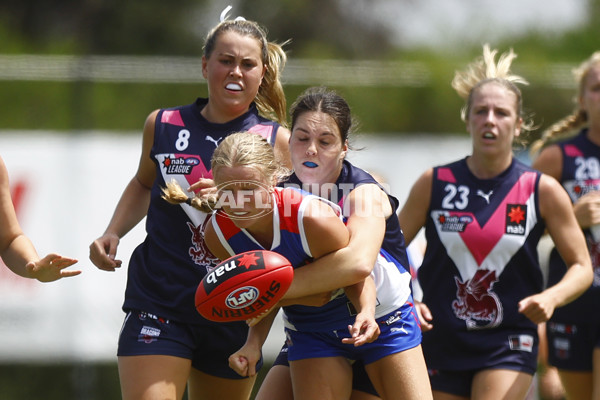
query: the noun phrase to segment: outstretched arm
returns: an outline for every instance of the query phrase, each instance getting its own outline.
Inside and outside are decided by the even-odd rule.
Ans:
[[[48,282],[80,274],[81,271],[64,269],[76,263],[76,259],[68,258],[52,253],[40,259],[32,242],[23,232],[18,221],[11,197],[8,173],[4,162],[0,157],[0,256],[10,270],[23,277],[36,279],[42,282]]]

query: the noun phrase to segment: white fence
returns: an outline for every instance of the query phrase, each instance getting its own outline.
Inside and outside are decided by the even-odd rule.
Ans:
[[[54,252],[80,259],[76,267],[84,271],[80,276],[44,284],[16,276],[6,268],[0,268],[0,359],[4,362],[108,361],[115,359],[117,338],[123,316],[121,309],[126,279],[127,260],[134,248],[145,236],[142,222],[121,241],[118,254],[125,266],[114,274],[98,270],[88,259],[89,244],[104,231],[120,195],[136,170],[141,148],[141,136],[137,134],[118,134],[106,132],[84,132],[72,135],[59,132],[0,131],[0,153],[8,167],[12,188],[21,193],[15,199],[19,219],[24,230],[33,241],[41,255]],[[362,167],[382,175],[401,202],[405,200],[410,186],[427,167],[464,156],[469,152],[470,142],[468,136],[441,136],[415,135],[406,137],[396,135],[388,137],[358,137],[354,147],[366,149],[349,153],[349,159]],[[284,340],[280,321],[273,329],[265,350],[266,358],[272,357]]]

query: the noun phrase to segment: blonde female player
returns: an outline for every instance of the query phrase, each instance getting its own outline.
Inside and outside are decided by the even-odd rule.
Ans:
[[[600,212],[600,128],[600,50],[580,64],[574,71],[578,87],[575,112],[552,125],[532,147],[534,155],[541,149],[533,163],[533,167],[556,178],[569,194],[578,223],[585,235],[594,270],[594,283],[581,297],[564,307],[558,309],[546,324],[549,364],[557,368],[568,398],[600,400],[600,316],[593,311],[600,303]],[[558,282],[567,270],[565,263],[555,249],[551,253],[549,271],[549,285]]]
[[[90,258],[98,268],[111,272],[122,266],[116,255],[119,239],[146,216],[146,240],[135,249],[130,261],[123,310],[127,313],[118,344],[118,362],[123,399],[182,399],[187,385],[188,399],[219,399],[244,400],[249,398],[255,377],[242,378],[228,367],[228,356],[244,343],[248,329],[245,323],[220,324],[204,320],[194,309],[194,295],[198,282],[219,260],[206,249],[203,236],[208,214],[199,212],[184,204],[175,208],[161,199],[161,190],[167,181],[175,179],[186,189],[193,183],[199,197],[213,190],[210,157],[218,144],[231,133],[243,130],[250,131],[265,138],[275,149],[278,158],[289,164],[288,142],[289,131],[267,117],[273,117],[282,123],[285,119],[285,99],[280,82],[280,71],[285,61],[285,54],[280,46],[267,41],[265,32],[257,23],[238,18],[219,23],[207,36],[202,57],[202,73],[207,82],[209,95],[185,106],[153,111],[147,119],[144,127],[141,156],[137,172],[123,193],[105,233],[90,245]]]
[[[426,171],[413,186],[398,218],[409,243],[424,225],[427,244],[424,259],[418,271],[418,279],[423,292],[422,309],[423,347],[435,400],[495,399],[523,399],[527,393],[537,366],[537,324],[548,320],[556,308],[576,299],[591,283],[592,271],[583,236],[578,226],[567,195],[554,178],[529,168],[513,157],[512,144],[527,126],[522,117],[522,96],[516,84],[525,80],[511,73],[510,66],[516,55],[511,51],[503,55],[495,62],[495,53],[486,44],[482,57],[454,75],[453,86],[466,101],[463,116],[472,140],[472,153],[464,159]],[[568,273],[555,285],[543,291],[543,279],[537,256],[537,243],[546,228],[568,266]]]
[[[278,252],[288,258],[296,269],[312,260],[347,246],[349,234],[341,218],[339,207],[328,201],[296,189],[273,187],[288,172],[274,159],[272,148],[262,139],[247,132],[233,134],[225,139],[214,152],[212,164],[215,182],[219,190],[218,212],[206,228],[206,242],[210,249],[222,259],[246,250],[267,249]],[[350,333],[335,340],[350,347],[357,346],[377,336],[378,330],[373,318],[376,300],[374,282],[370,278],[344,289],[347,296],[339,295],[323,307],[295,307],[293,321],[298,326],[322,325],[341,327]],[[242,376],[255,376],[256,364],[260,357],[261,348],[276,312],[272,311],[260,324],[264,329],[251,328],[246,345],[238,354],[230,357],[232,367]],[[186,202],[199,209],[205,207],[199,198],[189,199],[176,183],[170,182],[164,190],[164,199],[175,204]],[[338,376],[333,371],[328,374],[334,389],[342,392],[350,389],[349,383],[334,379]],[[327,398],[327,392],[321,392],[321,398]],[[349,298],[354,306],[349,306]]]

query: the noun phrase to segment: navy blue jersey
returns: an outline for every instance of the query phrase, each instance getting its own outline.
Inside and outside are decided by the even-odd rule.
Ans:
[[[207,104],[208,99],[198,99],[194,104],[160,110],[155,121],[154,141],[150,156],[156,167],[156,179],[151,190],[151,199],[146,221],[146,239],[133,251],[128,270],[128,279],[123,309],[137,309],[182,322],[201,323],[206,321],[196,311],[194,305],[194,295],[198,284],[207,272],[220,261],[209,252],[204,242],[204,227],[208,220],[207,215],[186,204],[172,205],[161,198],[161,189],[172,180],[176,180],[184,189],[202,177],[211,178],[210,161],[216,146],[229,134],[242,131],[251,131],[261,135],[274,145],[278,124],[259,116],[256,107],[253,103],[248,112],[233,120],[223,124],[210,123],[199,112]]]
[[[537,353],[537,326],[518,311],[518,301],[543,290],[543,279],[537,256],[537,245],[545,227],[540,215],[538,200],[538,187],[541,174],[516,160],[503,172],[493,179],[477,179],[468,168],[465,158],[450,164],[434,168],[430,203],[426,225],[427,247],[423,262],[418,271],[418,278],[423,291],[423,302],[428,305],[433,315],[433,329],[423,334],[423,348],[429,369],[462,370],[484,368],[498,362],[493,355],[508,347],[516,352],[529,352],[534,360]]]
[[[583,129],[578,135],[558,143],[563,156],[561,183],[568,193],[573,203],[577,202],[581,196],[591,192],[600,190],[600,147],[587,138],[587,129]],[[594,280],[592,286],[576,300],[562,307],[556,309],[551,321],[566,323],[590,323],[590,310],[597,310],[600,305],[600,225],[584,231],[594,270]],[[567,269],[566,265],[556,250],[552,249],[549,268],[548,285],[552,285],[561,280]]]

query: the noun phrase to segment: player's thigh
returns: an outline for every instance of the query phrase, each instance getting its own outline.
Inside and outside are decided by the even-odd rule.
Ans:
[[[380,400],[381,398],[369,393],[359,390],[355,390],[353,389],[349,400]]]
[[[118,366],[122,396],[123,400],[143,400],[166,399],[178,400],[183,397],[191,367],[191,361],[187,359],[172,356],[160,355],[143,355],[141,356],[122,356],[118,357]]]
[[[590,398],[593,388],[594,383],[593,380],[593,373],[590,371],[572,371],[559,369],[559,376],[567,395],[571,399],[581,399]]]
[[[593,380],[594,384],[592,396],[592,400],[600,400],[600,347],[595,347],[593,354]]]
[[[190,374],[188,385],[188,400],[209,400],[216,399],[239,400],[249,400],[256,377],[237,379],[231,379],[218,377],[207,374],[192,367]]]
[[[293,394],[290,370],[289,366],[283,365],[275,365],[270,368],[261,384],[261,385],[254,400],[271,400],[275,399],[280,400],[293,400]]]
[[[324,400],[345,399],[350,397],[352,384],[352,371],[350,363],[344,357],[325,357],[321,358],[312,358],[299,360],[290,362],[290,369],[292,381],[294,400],[312,400],[317,399]]]
[[[477,400],[517,400],[525,398],[531,385],[533,376],[525,372],[507,369],[487,369],[476,373],[473,379],[472,388],[472,399]]]
[[[422,400],[432,398],[432,392],[422,351],[421,345],[407,350],[389,355],[375,362],[365,365],[368,374],[379,395],[384,399],[391,399],[396,398]]]
[[[435,389],[432,393],[433,395],[433,399],[436,400],[469,400],[471,399],[467,396],[468,397],[447,393],[448,392],[435,391]]]

